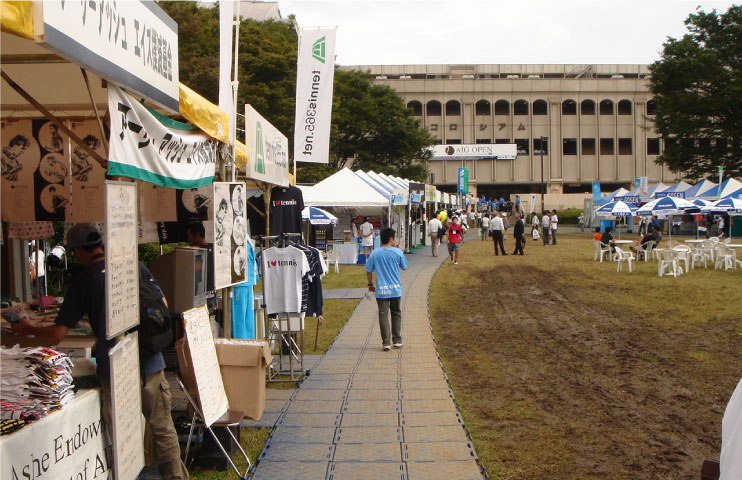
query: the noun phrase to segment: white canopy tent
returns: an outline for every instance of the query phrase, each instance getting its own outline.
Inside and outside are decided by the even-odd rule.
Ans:
[[[345,168],[330,176],[313,186],[304,186],[300,187],[303,193],[305,206],[353,208],[361,211],[376,211],[389,206],[389,201],[362,179],[349,169]]]

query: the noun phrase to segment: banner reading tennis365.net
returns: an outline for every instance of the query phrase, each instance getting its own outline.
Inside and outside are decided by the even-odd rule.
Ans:
[[[297,82],[294,153],[295,161],[318,163],[329,163],[329,139],[333,89],[336,28],[322,29],[301,29],[297,70]]]

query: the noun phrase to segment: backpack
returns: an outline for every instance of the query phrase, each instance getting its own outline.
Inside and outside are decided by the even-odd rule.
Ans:
[[[172,326],[169,309],[163,301],[160,290],[153,279],[144,277],[140,270],[139,283],[139,294],[140,322],[137,328],[139,335],[139,350],[141,356],[149,356],[159,353],[171,344],[173,339]]]

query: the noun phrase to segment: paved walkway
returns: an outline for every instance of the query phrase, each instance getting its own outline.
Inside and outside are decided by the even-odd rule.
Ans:
[[[403,275],[404,295],[402,304],[404,348],[382,352],[375,300],[363,299],[330,348],[311,371],[310,375],[292,395],[277,420],[276,427],[259,459],[253,478],[257,480],[321,480],[388,479],[411,480],[481,480],[482,476],[474,451],[456,407],[433,342],[428,314],[428,288],[433,275],[445,257],[432,258],[428,247],[408,256],[409,268]]]

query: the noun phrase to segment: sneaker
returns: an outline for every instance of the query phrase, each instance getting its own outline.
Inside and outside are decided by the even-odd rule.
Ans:
[[[391,350],[391,346],[389,345],[383,345],[383,349],[384,351],[388,351]]]
[[[402,348],[403,344],[403,342],[398,342],[400,343],[394,343],[393,346],[395,348]]]
[[[454,265],[458,265],[458,262],[454,262]]]

